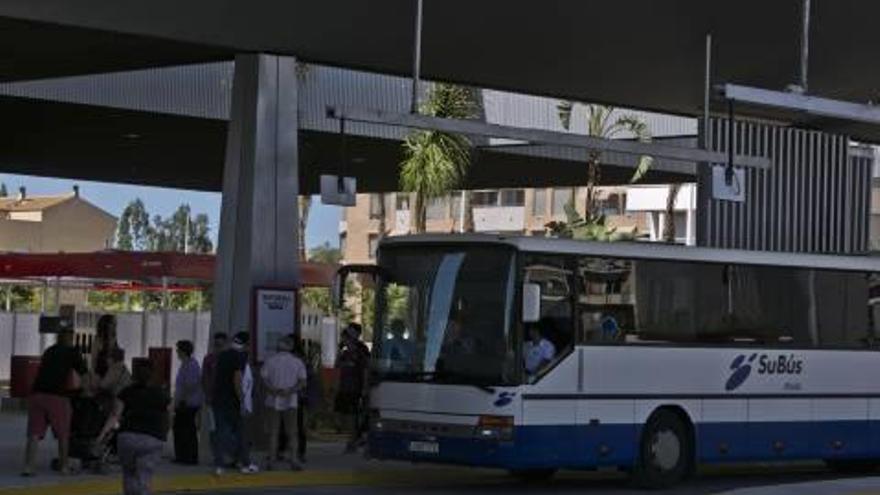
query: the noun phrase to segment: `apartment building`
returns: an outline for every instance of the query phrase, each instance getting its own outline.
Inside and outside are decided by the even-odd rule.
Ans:
[[[546,224],[552,221],[565,219],[565,205],[573,202],[579,213],[583,214],[586,200],[586,188],[562,188],[508,189],[471,191],[471,202],[474,232],[526,235],[546,235]],[[345,263],[368,263],[374,260],[382,228],[387,235],[404,235],[412,232],[412,197],[406,193],[358,194],[355,207],[346,208],[340,227],[340,245]],[[610,225],[646,238],[650,237],[649,216],[643,211],[627,212],[627,187],[602,187],[600,191],[600,206]],[[455,192],[449,196],[432,201],[427,208],[427,231],[439,233],[464,232],[467,214],[461,208],[464,192]]]

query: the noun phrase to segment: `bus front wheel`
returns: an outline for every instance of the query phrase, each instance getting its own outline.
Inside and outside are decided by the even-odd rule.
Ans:
[[[632,473],[635,483],[644,488],[657,489],[670,487],[684,479],[691,471],[694,460],[694,445],[688,424],[675,411],[661,408],[650,417],[643,430],[635,466]]]

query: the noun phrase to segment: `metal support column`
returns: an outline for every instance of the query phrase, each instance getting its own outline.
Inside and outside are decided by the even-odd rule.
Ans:
[[[47,279],[44,279],[41,294],[40,308],[40,312],[41,316],[45,316],[47,311],[48,299],[49,283]],[[42,353],[47,347],[47,343],[46,334],[40,333],[39,336],[39,352]]]
[[[809,51],[809,34],[810,28],[811,0],[803,0],[802,13],[802,31],[801,46],[800,69],[800,88],[803,93],[807,93],[808,89],[808,73]]]
[[[419,91],[421,68],[421,48],[422,34],[423,12],[423,0],[415,0],[416,6],[414,33],[413,58],[413,71],[411,97],[411,113],[415,114],[419,112]]]
[[[230,124],[228,129],[214,298],[212,309],[211,333],[224,332],[253,331],[251,322],[253,289],[258,286],[299,286],[297,254],[298,194],[298,139],[296,58],[261,54],[248,54],[236,56]]]
[[[712,53],[713,42],[711,33],[707,33],[705,40],[704,87],[703,118],[698,121],[698,134],[699,148],[709,152],[713,147],[712,124],[710,109],[711,99]],[[706,245],[708,241],[709,224],[711,220],[707,212],[707,208],[712,196],[712,183],[710,174],[697,173],[697,192],[695,218],[696,226],[694,234],[694,241],[696,245]],[[711,165],[710,162],[703,165]]]
[[[162,278],[161,310],[161,347],[170,347],[170,343],[168,341],[168,315],[170,299],[170,296],[168,288],[168,278],[164,276]]]

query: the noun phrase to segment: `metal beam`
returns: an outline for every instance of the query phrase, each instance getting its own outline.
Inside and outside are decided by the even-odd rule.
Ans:
[[[510,139],[534,144],[549,145],[651,156],[698,163],[726,163],[728,159],[724,153],[704,150],[697,148],[685,148],[649,142],[611,139],[553,131],[500,125],[473,120],[448,119],[423,115],[392,113],[380,110],[351,108],[340,109],[328,106],[327,117],[357,122],[439,131],[469,135]],[[771,165],[770,158],[738,155],[734,157],[736,166],[768,169]]]
[[[880,124],[880,107],[872,105],[856,103],[782,91],[777,91],[731,84],[721,85],[721,97],[746,104],[777,108],[815,116],[871,124]]]

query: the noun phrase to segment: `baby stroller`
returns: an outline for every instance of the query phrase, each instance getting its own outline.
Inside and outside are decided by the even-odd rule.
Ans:
[[[106,405],[94,397],[76,397],[71,399],[73,413],[72,415],[70,441],[70,457],[79,460],[83,470],[89,470],[99,474],[104,472],[110,456],[115,449],[115,433],[104,444],[96,444],[97,439],[109,415]]]

